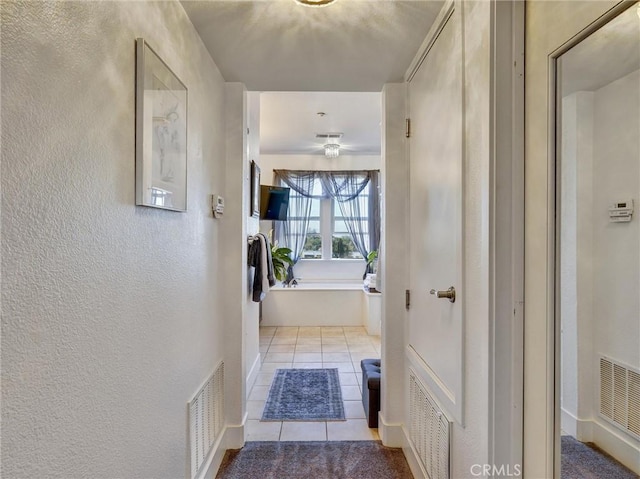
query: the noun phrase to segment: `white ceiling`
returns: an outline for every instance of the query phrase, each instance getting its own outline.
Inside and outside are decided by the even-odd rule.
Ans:
[[[640,6],[632,6],[561,56],[559,60],[559,72],[561,76],[562,96],[578,91],[594,91],[640,68]]]
[[[316,133],[344,133],[343,139],[339,140],[342,155],[379,155],[381,139],[381,94],[370,92],[265,92],[261,94],[260,109],[260,154],[323,154],[323,144],[327,142],[322,139],[316,139]],[[325,116],[319,116],[317,112],[324,112]]]
[[[250,1],[246,0],[181,0],[183,6],[226,81],[244,83],[249,91],[381,91],[383,83],[400,81],[442,6],[443,1],[425,0],[338,0],[333,4],[322,8],[303,7],[292,0]]]
[[[385,83],[403,81],[404,74],[426,36],[444,2],[432,0],[337,0],[334,4],[321,8],[304,7],[291,0],[180,0],[185,10],[226,81],[244,83],[249,91],[269,92],[261,95],[261,154],[323,154],[323,140],[315,138],[316,133],[342,132],[341,155],[380,154],[381,89]],[[327,113],[324,117],[316,116],[319,111]]]

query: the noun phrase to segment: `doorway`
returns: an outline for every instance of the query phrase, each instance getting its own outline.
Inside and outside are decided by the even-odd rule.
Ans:
[[[256,365],[256,378],[247,400],[247,441],[300,441],[379,440],[377,429],[369,428],[362,400],[361,359],[381,358],[380,311],[380,293],[362,290],[367,255],[358,249],[348,228],[353,215],[346,210],[347,202],[333,194],[328,180],[339,180],[338,174],[353,173],[351,180],[356,184],[360,172],[369,172],[366,185],[357,192],[358,204],[363,206],[357,215],[367,227],[376,210],[368,200],[379,194],[377,176],[372,172],[381,169],[381,94],[374,92],[254,92],[253,115],[258,119],[252,132],[258,131],[258,144],[255,159],[261,170],[260,184],[290,188],[286,232],[280,223],[268,220],[257,221],[251,226],[272,237],[273,242],[292,251],[294,281],[285,286],[281,281],[269,291],[263,303],[263,319],[258,332],[259,359]],[[308,417],[278,421],[262,419],[276,373],[288,369],[337,369],[345,420],[322,420]],[[365,232],[368,253],[375,249],[368,234],[372,227]],[[326,147],[332,143],[338,148],[332,155]],[[369,318],[375,316],[377,305],[378,329]]]
[[[640,199],[640,42],[640,27],[638,3],[620,13],[561,53],[556,60],[556,281],[556,390],[555,475],[564,479],[583,477],[639,477],[640,469],[640,230],[636,208]]]

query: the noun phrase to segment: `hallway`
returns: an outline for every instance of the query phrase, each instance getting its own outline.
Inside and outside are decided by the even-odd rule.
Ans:
[[[248,417],[246,441],[359,441],[380,439],[376,429],[370,429],[367,425],[361,399],[361,374],[360,359],[380,357],[380,337],[368,335],[363,327],[260,327],[260,353],[264,359],[262,364],[261,371],[251,392],[247,404]],[[297,422],[264,422],[260,421],[271,383],[276,369],[288,368],[338,368],[347,421]]]

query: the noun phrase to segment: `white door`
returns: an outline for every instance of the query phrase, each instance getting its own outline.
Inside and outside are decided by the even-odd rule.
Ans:
[[[411,305],[409,315],[409,357],[415,370],[427,383],[442,405],[458,422],[462,422],[463,348],[463,304],[464,298],[462,268],[463,238],[463,119],[462,48],[459,14],[453,12],[418,70],[409,83],[409,115],[411,120],[410,157],[410,277]],[[455,302],[430,294],[431,289],[444,291],[454,286],[456,295]]]

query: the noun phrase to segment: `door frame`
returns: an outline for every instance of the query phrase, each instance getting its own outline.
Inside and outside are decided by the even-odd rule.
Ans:
[[[524,148],[525,93],[524,85],[525,3],[521,0],[492,2],[491,23],[491,141],[489,239],[490,248],[489,265],[489,426],[488,443],[489,463],[497,466],[508,465],[522,469],[524,436],[524,242],[525,235],[524,226]]]
[[[636,4],[639,0],[623,0],[587,26],[551,53],[548,60],[548,89],[549,95],[548,124],[549,192],[550,196],[549,207],[550,218],[555,218],[554,223],[549,225],[549,236],[551,247],[549,251],[549,263],[552,268],[553,273],[549,275],[549,282],[548,289],[550,296],[550,307],[549,316],[551,324],[549,329],[550,333],[549,344],[553,344],[553,353],[552,362],[548,376],[548,383],[553,392],[553,438],[552,443],[553,473],[555,478],[561,478],[561,388],[562,384],[561,371],[561,321],[560,302],[561,294],[560,267],[561,257],[560,253],[561,203],[561,151],[560,138],[557,134],[557,128],[560,124],[560,110],[557,103],[558,91],[558,74],[557,67],[558,59],[564,54],[626,10]]]

